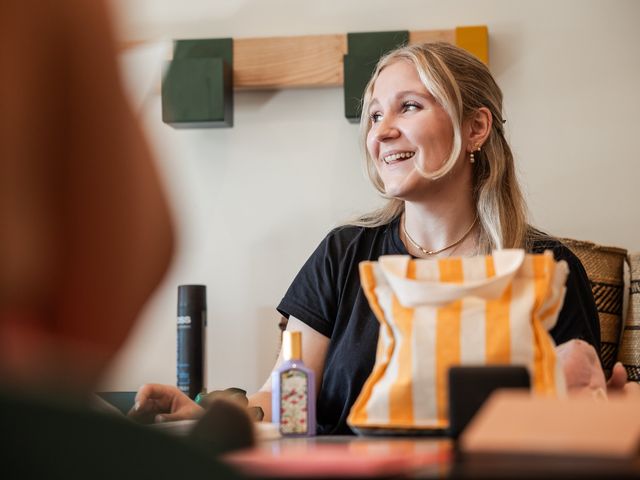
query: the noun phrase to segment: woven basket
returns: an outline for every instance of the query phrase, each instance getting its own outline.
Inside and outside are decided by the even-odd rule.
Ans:
[[[626,322],[623,332],[618,359],[623,363],[626,368],[629,380],[640,381],[640,253],[629,255],[628,259],[630,267],[630,283],[629,308]]]
[[[598,245],[591,242],[568,239],[560,239],[564,244],[579,258],[585,269],[590,281],[599,317],[601,340],[601,348],[600,355],[605,373],[608,379],[618,356],[618,348],[621,335],[624,291],[624,264],[627,253],[625,249]]]

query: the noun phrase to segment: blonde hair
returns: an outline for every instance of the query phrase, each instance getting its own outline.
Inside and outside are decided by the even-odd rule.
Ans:
[[[458,159],[462,145],[461,129],[463,122],[482,106],[488,108],[493,118],[491,130],[480,152],[475,152],[475,162],[473,166],[473,197],[480,225],[479,247],[483,253],[502,248],[526,248],[529,228],[527,222],[527,211],[523,196],[517,180],[513,156],[504,134],[502,111],[502,93],[488,69],[482,62],[461,48],[441,42],[401,47],[391,52],[380,59],[364,93],[360,133],[360,141],[365,153],[366,171],[375,188],[384,195],[384,185],[376,170],[375,161],[369,154],[365,143],[371,124],[368,112],[374,85],[381,71],[387,66],[399,60],[409,61],[415,68],[424,86],[448,114],[451,120],[454,134],[450,156],[437,171],[429,173],[419,171],[425,178],[436,179],[441,178],[450,172]],[[385,206],[360,217],[352,224],[369,227],[387,224],[404,211],[404,201],[391,197]]]

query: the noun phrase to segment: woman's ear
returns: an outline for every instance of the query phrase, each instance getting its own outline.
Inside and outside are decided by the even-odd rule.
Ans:
[[[470,153],[479,150],[485,143],[491,131],[493,119],[490,110],[485,107],[480,107],[468,118],[468,138],[467,149]]]

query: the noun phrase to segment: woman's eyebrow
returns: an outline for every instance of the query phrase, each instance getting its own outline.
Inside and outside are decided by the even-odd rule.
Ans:
[[[398,98],[406,96],[417,96],[421,97],[425,99],[431,99],[432,97],[431,93],[426,92],[422,92],[414,90],[405,90],[396,93],[395,97]]]
[[[417,96],[422,98],[428,101],[433,100],[433,96],[428,92],[422,92],[415,90],[404,90],[395,93],[393,97],[394,100],[408,96]],[[369,108],[374,106],[378,106],[381,104],[377,98],[372,98],[369,103]]]

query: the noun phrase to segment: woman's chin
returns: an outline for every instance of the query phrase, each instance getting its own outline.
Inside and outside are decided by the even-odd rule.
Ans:
[[[393,181],[388,181],[384,183],[386,196],[396,198],[402,200],[407,200],[424,191],[426,186],[425,181],[422,177],[418,178],[414,178],[414,175],[400,179],[393,179]]]

